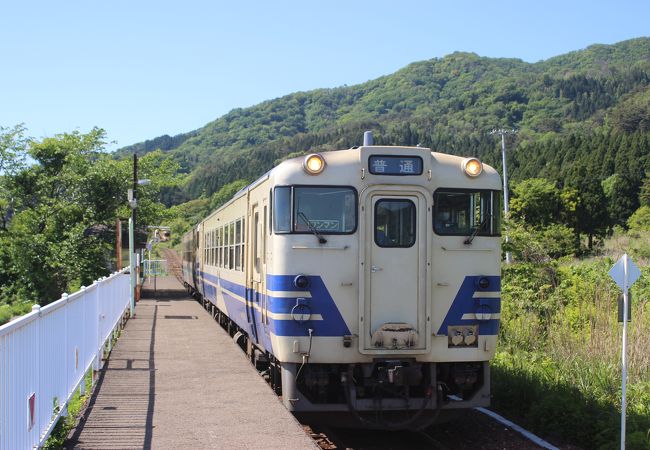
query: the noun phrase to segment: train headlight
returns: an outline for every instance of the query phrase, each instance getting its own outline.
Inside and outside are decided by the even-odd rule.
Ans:
[[[479,176],[482,172],[483,166],[480,160],[476,158],[468,158],[463,161],[463,169],[466,174],[471,177],[475,177]]]
[[[311,154],[306,156],[303,163],[303,167],[306,172],[311,175],[315,175],[319,174],[324,170],[325,166],[325,161],[321,154]]]

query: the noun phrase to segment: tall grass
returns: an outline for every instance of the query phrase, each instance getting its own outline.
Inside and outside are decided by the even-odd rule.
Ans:
[[[618,289],[607,274],[615,260],[611,258],[600,258],[589,262],[572,262],[540,264],[520,264],[504,267],[502,321],[499,349],[493,364],[494,405],[505,413],[513,415],[542,434],[586,448],[617,448],[619,440],[621,385],[621,342],[622,324],[618,323],[617,301]],[[650,301],[650,269],[642,268],[643,275],[633,288],[632,320],[628,328],[628,448],[650,449]]]

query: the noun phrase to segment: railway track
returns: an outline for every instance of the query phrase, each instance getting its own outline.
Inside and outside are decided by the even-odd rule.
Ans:
[[[470,410],[462,417],[455,421],[430,427],[422,431],[382,431],[359,429],[343,429],[305,425],[305,430],[323,450],[345,449],[356,450],[403,450],[420,449],[443,450],[536,450],[549,447],[542,447],[524,437],[510,428],[475,410]]]
[[[305,426],[306,431],[323,450],[344,449],[361,449],[366,450],[375,449],[379,450],[390,449],[396,450],[417,449],[449,450],[451,449],[426,432],[420,431],[375,431],[360,429],[340,429],[324,427],[317,427],[313,429],[309,426]]]
[[[169,273],[177,278],[182,285],[183,283],[182,272],[181,265],[182,263],[179,256],[174,250],[167,248],[160,248],[160,251],[165,259],[166,259]]]

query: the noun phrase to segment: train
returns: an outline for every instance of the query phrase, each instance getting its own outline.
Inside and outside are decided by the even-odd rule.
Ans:
[[[490,405],[490,360],[495,354],[500,317],[501,209],[501,179],[496,170],[475,157],[461,157],[434,151],[428,148],[374,145],[371,132],[365,132],[363,145],[342,150],[314,153],[282,161],[187,232],[182,238],[182,270],[185,287],[213,314],[298,419],[309,422],[380,429],[417,429],[458,416],[468,408]]]

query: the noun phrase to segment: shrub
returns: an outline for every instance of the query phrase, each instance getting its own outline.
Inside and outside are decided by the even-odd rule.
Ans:
[[[554,261],[512,264],[503,267],[501,328],[498,353],[492,362],[494,406],[505,414],[515,418],[539,433],[587,448],[615,448],[619,438],[621,383],[620,359],[621,327],[617,320],[616,299],[619,291],[607,274],[615,260],[602,258],[588,262],[559,263]],[[650,351],[650,336],[647,332],[650,326],[650,269],[642,266],[642,275],[633,287],[632,320],[628,327],[628,416],[627,424],[629,448],[650,449]]]

